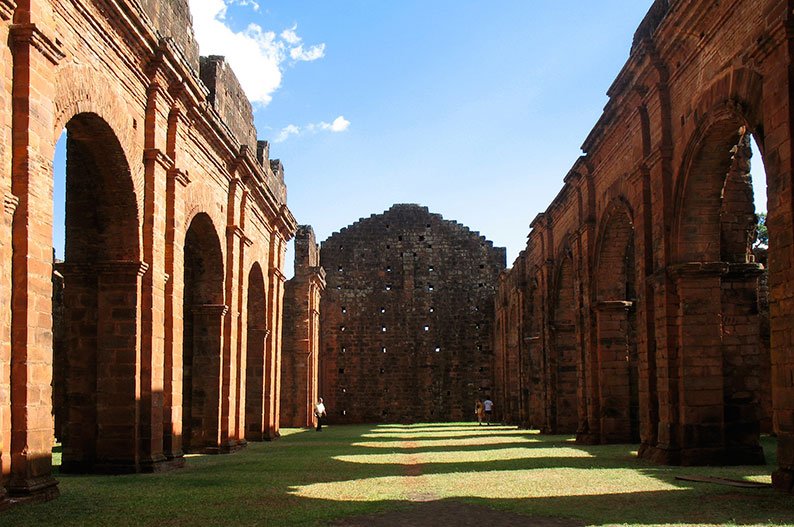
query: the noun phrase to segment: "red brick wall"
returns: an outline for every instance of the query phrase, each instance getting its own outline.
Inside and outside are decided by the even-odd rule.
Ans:
[[[572,275],[573,293],[566,297],[565,321],[574,321],[578,389],[577,436],[581,442],[609,442],[641,437],[641,455],[663,462],[692,464],[759,462],[762,458],[757,438],[772,397],[780,467],[775,477],[777,487],[791,489],[794,475],[794,399],[789,396],[792,384],[791,315],[794,308],[788,288],[792,244],[790,88],[786,73],[791,65],[787,3],[777,0],[723,2],[706,9],[695,3],[657,1],[636,33],[630,57],[609,91],[610,102],[588,138],[557,199],[533,222],[526,250],[499,284],[496,319],[507,323],[496,338],[497,370],[509,367],[516,353],[530,353],[530,364],[555,374],[559,347],[559,276]],[[760,147],[768,179],[770,244],[768,265],[769,319],[758,316],[760,267],[750,250],[754,220],[748,185],[746,144],[740,143],[741,127],[754,136]],[[519,387],[496,386],[504,398],[519,398],[524,388],[530,391],[529,408],[546,407],[544,415],[521,414],[521,423],[554,430],[554,413],[571,398],[560,400],[558,375]],[[508,324],[519,290],[528,306],[520,322]],[[509,343],[523,334],[527,345],[517,350]],[[615,210],[627,219],[615,225]]]
[[[497,277],[504,265],[504,250],[496,248],[477,233],[416,205],[395,205],[386,212],[360,221],[331,236],[322,244],[321,262],[327,273],[328,288],[322,300],[321,394],[325,399],[330,422],[399,422],[472,420],[475,399],[490,395],[492,378],[493,298]]]
[[[308,427],[316,424],[313,413],[313,408],[318,398],[320,334],[320,299],[325,287],[325,270],[319,266],[319,250],[312,227],[299,225],[295,240],[295,275],[285,285],[284,312],[284,323],[285,329],[282,359],[282,377],[284,381],[281,388],[281,425],[285,427]]]
[[[0,339],[0,495],[52,497],[58,492],[51,474],[53,378],[63,420],[64,470],[101,472],[147,471],[178,462],[186,449],[225,453],[245,444],[249,305],[264,305],[270,334],[258,350],[265,372],[257,387],[262,393],[261,437],[278,436],[284,253],[297,224],[286,206],[282,167],[258,149],[247,101],[225,101],[224,122],[207,104],[208,93],[237,84],[226,66],[217,86],[205,86],[196,73],[198,58],[185,0],[144,4],[148,16],[136,17],[121,4],[99,0],[82,4],[1,0],[0,27],[3,80],[0,84],[0,188],[4,201],[6,236],[0,237],[0,323],[11,331]],[[68,131],[66,261],[58,266],[64,281],[62,340],[54,346],[52,312],[52,164],[54,147],[64,129]],[[256,265],[262,270],[258,287],[248,288],[249,271]],[[196,370],[216,371],[216,375],[197,383]],[[160,35],[173,35],[178,46],[164,45]],[[53,372],[53,351],[62,350],[57,369]],[[201,223],[199,241],[187,230]],[[211,296],[202,295],[211,273]]]

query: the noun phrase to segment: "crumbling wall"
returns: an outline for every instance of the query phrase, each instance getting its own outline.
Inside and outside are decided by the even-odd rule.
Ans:
[[[172,38],[190,65],[195,71],[199,71],[199,48],[194,34],[188,0],[140,0],[145,12],[162,37]]]
[[[325,398],[332,422],[407,422],[473,419],[474,402],[479,397],[490,396],[492,385],[492,354],[494,293],[499,273],[504,269],[505,251],[456,222],[448,221],[420,206],[402,204],[358,222],[329,237],[322,245],[321,262],[327,273],[328,289],[322,301],[321,393]]]
[[[319,250],[312,227],[304,224],[298,227],[295,239],[295,250],[294,277],[285,283],[284,302],[284,329],[281,378],[281,427],[304,427],[311,426],[315,423],[312,409],[318,398],[318,370],[320,315],[320,298],[325,286],[325,272],[319,265]]]
[[[209,90],[208,100],[237,140],[242,145],[246,145],[252,149],[257,147],[256,130],[253,123],[253,113],[252,106],[237,78],[235,73],[222,56],[200,57],[200,78]]]

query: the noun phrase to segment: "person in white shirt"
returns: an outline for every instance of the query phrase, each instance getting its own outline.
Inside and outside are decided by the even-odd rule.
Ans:
[[[314,412],[317,422],[316,431],[322,431],[322,420],[326,415],[326,410],[322,398],[319,398],[317,404],[315,405]]]
[[[486,420],[486,425],[490,425],[494,402],[488,397],[483,403]]]

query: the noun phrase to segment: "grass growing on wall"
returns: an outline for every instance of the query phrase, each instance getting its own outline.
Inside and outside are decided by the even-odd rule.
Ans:
[[[575,518],[593,525],[794,525],[794,499],[769,489],[747,489],[675,480],[676,475],[704,475],[767,482],[775,464],[773,438],[763,440],[769,465],[723,468],[662,467],[636,459],[635,445],[579,446],[569,436],[544,436],[510,427],[479,427],[464,423],[440,424],[325,427],[324,432],[285,430],[280,441],[253,444],[233,455],[188,457],[186,468],[168,473],[121,476],[87,476],[59,475],[61,498],[44,504],[21,506],[0,515],[0,526],[101,526],[322,525],[343,517],[405,507],[416,501],[459,500],[537,517]]]

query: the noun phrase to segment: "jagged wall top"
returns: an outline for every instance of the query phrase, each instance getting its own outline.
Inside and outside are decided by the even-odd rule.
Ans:
[[[187,62],[209,91],[207,100],[238,145],[245,146],[264,174],[264,183],[281,203],[286,203],[286,187],[284,183],[283,167],[278,160],[270,160],[268,142],[257,141],[257,133],[254,123],[252,106],[235,73],[222,56],[200,57],[198,44],[193,29],[193,21],[188,0],[137,0],[161,37],[172,39],[181,52]]]
[[[183,53],[186,59],[197,73],[199,69],[199,48],[194,34],[191,14],[188,0],[139,0],[144,10],[163,37],[169,37],[173,39]]]

